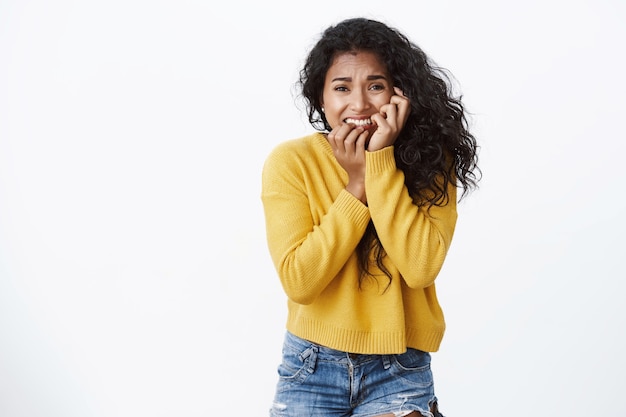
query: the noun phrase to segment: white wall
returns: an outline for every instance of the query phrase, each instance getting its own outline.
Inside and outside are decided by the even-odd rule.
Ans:
[[[438,288],[449,326],[441,351],[433,356],[436,383],[443,410],[450,416],[492,416],[626,414],[621,395],[625,366],[624,251],[624,132],[622,113],[625,109],[624,3],[610,0],[498,2],[319,1],[311,3],[226,2],[215,6],[203,1],[5,1],[0,2],[0,414],[4,417],[93,417],[266,415],[271,402],[283,330],[285,301],[266,249],[260,193],[260,170],[266,154],[277,143],[312,131],[292,98],[292,87],[304,55],[322,29],[346,16],[361,15],[381,19],[403,30],[440,64],[452,71],[459,82],[481,145],[482,188],[461,203],[458,230]]]

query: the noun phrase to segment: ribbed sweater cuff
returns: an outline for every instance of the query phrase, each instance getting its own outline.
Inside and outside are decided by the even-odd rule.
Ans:
[[[396,168],[396,164],[394,154],[394,150],[393,146],[389,146],[377,151],[371,152],[366,152],[366,173],[371,175],[375,175],[390,170],[394,171]]]
[[[367,224],[370,219],[370,215],[368,207],[366,206],[358,199],[345,189],[339,194],[334,204],[336,209],[344,213],[357,224]]]

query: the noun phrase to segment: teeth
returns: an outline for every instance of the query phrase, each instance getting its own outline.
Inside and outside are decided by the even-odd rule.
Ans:
[[[348,118],[344,120],[346,121],[344,122],[354,124],[358,126],[363,126],[367,125],[372,124],[371,119],[354,119]]]

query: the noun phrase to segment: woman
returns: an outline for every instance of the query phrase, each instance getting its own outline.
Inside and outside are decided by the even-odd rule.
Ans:
[[[463,103],[452,95],[445,73],[432,65],[426,55],[402,33],[380,22],[355,17],[328,28],[308,55],[299,79],[310,122],[319,132],[280,144],[269,155],[263,168],[262,193],[269,250],[288,300],[287,329],[274,402],[270,416],[439,416],[430,365],[430,353],[439,349],[446,325],[433,285],[449,249],[456,223],[457,188],[462,190],[460,197],[477,185],[477,143],[468,130]]]

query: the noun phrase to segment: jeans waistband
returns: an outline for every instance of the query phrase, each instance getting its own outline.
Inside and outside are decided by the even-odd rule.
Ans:
[[[345,360],[354,363],[362,363],[374,360],[382,360],[385,366],[388,367],[391,355],[367,354],[361,354],[353,353],[332,349],[301,338],[287,331],[285,338],[285,345],[289,346],[298,351],[303,352],[301,355],[306,355],[315,354],[316,359],[340,361]]]

